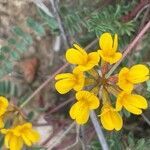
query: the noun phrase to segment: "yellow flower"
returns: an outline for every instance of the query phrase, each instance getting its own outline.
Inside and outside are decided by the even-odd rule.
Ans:
[[[100,58],[97,52],[92,52],[88,54],[87,55],[86,51],[76,44],[74,44],[74,47],[76,48],[71,48],[67,50],[66,54],[66,58],[69,63],[73,64],[78,65],[78,68],[82,71],[86,71],[92,69],[96,64],[97,66]]]
[[[78,91],[82,90],[83,86],[84,86],[85,78],[83,72],[82,72],[76,68],[73,71],[73,73],[65,73],[56,75],[55,80],[58,80],[55,85],[56,90],[61,94],[64,94],[68,92],[72,89],[76,90],[74,91]]]
[[[7,110],[8,105],[8,101],[5,97],[1,96],[0,97],[0,116],[2,116]]]
[[[149,79],[149,69],[145,66],[141,64],[137,64],[139,65],[135,65],[129,69],[125,67],[121,69],[120,73],[119,71],[118,80],[118,86],[125,91],[132,91],[135,83],[136,84],[137,84],[145,81]]]
[[[104,104],[101,111],[100,119],[102,124],[104,128],[108,130],[112,130],[114,129],[118,131],[119,130],[122,128],[123,124],[122,118],[118,112],[109,104]]]
[[[95,109],[99,107],[99,100],[94,94],[87,91],[80,91],[76,93],[76,97],[77,101],[75,104],[73,104],[70,110],[70,115],[72,119],[77,120],[75,121],[79,124],[84,124],[88,121],[90,112],[90,110]]]
[[[1,132],[3,134],[5,134],[5,140],[4,140],[6,148],[10,149],[11,150],[22,150],[24,142],[27,146],[30,146],[39,140],[40,136],[39,136],[38,132],[32,129],[32,124],[30,123],[24,123],[26,124],[16,126],[16,127],[9,129],[2,129]]]
[[[134,114],[138,115],[142,113],[142,109],[146,109],[148,106],[146,99],[142,96],[141,95],[133,94],[132,94],[128,92],[123,91],[120,93],[119,94],[117,98],[116,105],[116,110],[120,111],[122,108],[123,107],[130,112]]]
[[[117,52],[116,53],[118,46],[118,37],[116,33],[114,37],[114,42],[110,33],[105,33],[103,34],[102,34],[99,40],[99,43],[101,50],[98,50],[98,52],[104,61],[105,61],[111,64],[115,63],[121,59],[122,55],[121,53]]]

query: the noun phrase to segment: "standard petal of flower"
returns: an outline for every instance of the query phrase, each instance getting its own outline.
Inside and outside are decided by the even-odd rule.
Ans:
[[[80,111],[80,115],[76,116],[76,122],[81,125],[86,123],[88,121],[89,117],[89,109],[87,108],[82,108]]]
[[[18,144],[18,140],[16,136],[12,136],[10,139],[9,143],[10,149],[10,150],[21,150],[19,149],[18,149],[17,144]]]
[[[117,97],[116,106],[116,110],[119,111],[121,110],[123,106],[122,105],[120,97]]]
[[[101,56],[103,60],[110,63],[111,64],[115,63],[121,59],[122,55],[122,54],[118,52],[113,54],[114,55],[108,55],[108,53],[103,52],[105,51],[99,50],[98,52],[100,56]]]
[[[68,49],[66,53],[66,59],[69,63],[74,64],[82,65],[85,64],[87,60],[87,56],[86,55],[82,55],[84,54],[78,50],[77,50],[73,48],[69,49]]]
[[[134,84],[143,82],[149,79],[149,75],[148,77],[149,73],[149,69],[144,65],[143,65],[140,64],[136,65],[132,67],[131,68],[129,72],[128,80],[133,83],[134,83]]]
[[[11,136],[11,134],[7,134],[5,137],[4,141],[6,148],[9,148],[9,144]]]
[[[113,123],[109,112],[108,112],[106,113],[105,113],[100,116],[101,122],[104,128],[108,130],[113,130],[114,128],[114,124]]]
[[[85,78],[83,72],[78,71],[80,72],[75,71],[77,72],[74,71],[73,72],[75,75],[76,80],[75,84],[73,88],[75,91],[79,91],[82,90],[83,86],[84,88]]]
[[[112,49],[113,45],[113,41],[112,37],[110,33],[106,33],[102,34],[99,40],[99,44],[101,49],[105,51],[108,51]]]
[[[148,104],[146,100],[143,96],[135,94],[132,94],[127,97],[127,98],[130,104],[138,108],[146,109],[148,106]]]
[[[77,102],[71,107],[70,112],[69,112],[72,119],[75,119],[78,124],[84,124],[88,121],[89,115],[89,110],[87,106],[86,106],[84,102],[80,101],[78,102]]]
[[[124,107],[130,112],[134,114],[138,115],[142,113],[142,110],[132,105],[130,105],[132,104],[127,101],[124,102]]]
[[[113,46],[113,51],[116,52],[118,47],[118,35],[116,34],[115,33]]]
[[[117,83],[119,87],[125,91],[132,91],[133,89],[133,83],[127,80],[128,72],[129,74],[129,69],[125,67],[124,68],[123,67],[119,73],[118,78],[118,83]]]
[[[114,128],[118,131],[122,128],[123,124],[122,118],[119,113],[115,111],[111,111],[111,114],[110,112],[112,120],[114,124]]]
[[[74,47],[78,50],[85,56],[87,57],[87,54],[85,50],[78,45],[77,44],[73,44]]]
[[[75,83],[73,83],[75,82],[69,79],[64,79],[59,81],[58,80],[55,84],[55,87],[57,91],[61,94],[64,94],[70,91],[73,87]]]
[[[59,74],[55,76],[55,80],[58,80],[68,78],[73,78],[73,75],[70,73],[61,73],[63,74]]]
[[[23,133],[22,136],[23,140],[27,146],[31,146],[32,144],[32,143],[28,137],[27,138],[26,134]]]
[[[99,54],[96,52],[92,52],[88,54],[88,64],[95,65],[93,66],[98,65],[98,63],[100,59]]]
[[[89,109],[95,109],[99,107],[100,103],[100,102],[97,96],[95,96],[92,92],[91,95],[88,99],[87,98],[88,102]]]
[[[8,100],[4,97],[0,96],[0,117],[2,115],[6,112],[8,105]]]
[[[3,128],[4,126],[3,118],[1,116],[0,118],[0,128]]]
[[[70,116],[72,119],[76,119],[76,115],[78,115],[78,102],[77,102],[71,106],[71,108],[69,112]]]

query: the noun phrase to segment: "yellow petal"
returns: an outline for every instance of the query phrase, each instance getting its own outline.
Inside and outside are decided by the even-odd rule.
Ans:
[[[76,117],[76,121],[79,125],[83,125],[84,124],[88,121],[89,117],[89,113],[90,113],[88,109],[86,108],[82,108],[80,113],[81,114]]]
[[[76,118],[76,115],[78,111],[78,102],[72,105],[70,110],[69,113],[71,118],[74,119]]]
[[[32,144],[32,143],[28,137],[24,134],[22,134],[23,141],[24,141],[27,146],[31,146]]]
[[[78,45],[77,44],[73,44],[74,47],[78,50],[85,56],[87,57],[87,54],[85,50]]]
[[[118,83],[117,83],[119,87],[125,91],[132,91],[133,89],[133,83],[127,80],[128,75],[129,71],[129,69],[125,67],[124,68],[123,67],[119,73],[118,78]]]
[[[108,51],[106,54],[104,51],[100,50],[98,52],[100,56],[101,56],[103,60],[111,64],[113,64],[117,62],[121,59],[122,55],[122,54],[118,52],[113,54],[114,55],[109,55]]]
[[[88,62],[89,66],[90,64],[95,66],[96,64],[97,66],[100,59],[99,54],[96,52],[92,52],[88,54]]]
[[[118,131],[122,128],[123,124],[122,118],[119,113],[115,111],[111,111],[110,113],[112,120],[112,121],[114,124],[114,128]]]
[[[103,126],[106,130],[113,130],[114,128],[114,126],[109,112],[105,113],[104,114],[100,116],[101,122]]]
[[[99,107],[100,103],[100,102],[97,96],[95,96],[92,92],[91,95],[87,100],[88,102],[89,109],[97,109]]]
[[[22,150],[17,148],[19,147],[17,146],[18,142],[18,137],[14,136],[11,136],[9,143],[10,147],[10,150]]]
[[[134,114],[138,115],[142,113],[142,110],[130,104],[129,101],[124,101],[124,107],[130,112]]]
[[[101,49],[105,51],[107,51],[111,50],[113,45],[113,41],[112,37],[110,33],[106,33],[102,34],[99,40],[99,44]]]
[[[0,96],[0,117],[2,115],[6,112],[8,105],[8,100],[4,97]]]
[[[70,113],[71,118],[77,120],[75,121],[79,124],[84,124],[88,121],[89,115],[89,110],[87,106],[86,108],[86,105],[82,102],[80,101],[78,102],[73,105],[72,106],[69,113]]]
[[[75,91],[79,91],[82,90],[83,86],[84,88],[85,78],[83,72],[82,72],[76,68],[73,70],[73,71],[75,78],[75,83],[73,88]]]
[[[113,51],[116,52],[118,47],[118,35],[116,34],[115,33],[113,46]]]
[[[148,77],[149,73],[149,69],[144,65],[139,64],[137,65],[136,65],[132,67],[131,68],[129,72],[128,79],[129,81],[135,84],[143,82],[149,79],[149,75]]]
[[[147,101],[146,100],[143,96],[135,94],[131,94],[127,96],[127,99],[130,104],[138,108],[145,109],[148,107]]]
[[[5,137],[4,141],[6,148],[9,148],[9,144],[11,136],[10,132],[9,134],[6,134]]]
[[[66,53],[66,59],[69,63],[74,64],[82,65],[86,63],[87,59],[87,55],[84,54],[80,51],[73,48],[69,49],[68,49]]]
[[[1,116],[0,118],[0,128],[3,128],[4,126],[3,118]]]
[[[55,76],[55,80],[58,80],[68,78],[73,78],[73,74],[69,73],[61,73],[63,74],[59,74]]]
[[[70,91],[73,87],[75,83],[73,80],[67,79],[63,79],[61,80],[56,82],[55,85],[56,90],[61,94],[64,94]]]

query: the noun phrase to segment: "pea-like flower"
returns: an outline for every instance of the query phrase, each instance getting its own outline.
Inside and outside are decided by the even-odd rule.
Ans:
[[[118,80],[118,85],[122,90],[127,91],[132,91],[134,87],[134,83],[135,84],[141,83],[149,79],[149,70],[145,65],[139,64],[137,65],[135,65],[129,69],[125,67],[121,69],[120,73],[119,71]]]
[[[100,104],[99,100],[94,94],[87,91],[80,91],[76,93],[76,97],[77,101],[75,104],[73,104],[70,110],[70,115],[72,119],[77,120],[75,121],[79,124],[84,124],[88,121],[90,112],[90,110],[95,109],[99,107],[99,102]]]
[[[73,73],[64,73],[56,75],[55,80],[58,80],[55,85],[56,90],[61,94],[64,94],[68,92],[72,89],[76,90],[74,91],[78,91],[82,90],[82,89],[84,85],[85,78],[83,72],[76,68],[73,71]]]
[[[98,52],[102,59],[107,62],[111,64],[115,63],[121,59],[122,55],[120,52],[116,52],[118,48],[118,36],[116,33],[114,37],[114,42],[113,39],[110,33],[105,33],[103,34],[102,34],[99,40],[99,43],[101,50],[98,50]]]
[[[30,146],[38,141],[40,137],[38,132],[32,129],[32,124],[30,123],[24,123],[26,124],[19,125],[13,128],[9,129],[2,129],[1,132],[3,134],[5,134],[5,138],[4,140],[6,148],[10,149],[11,150],[22,150],[24,142],[27,146],[31,147]]]
[[[133,94],[132,94],[129,92],[122,91],[121,94],[120,92],[117,98],[116,105],[116,110],[120,111],[122,108],[123,107],[128,111],[134,114],[138,115],[142,113],[142,109],[146,109],[148,106],[146,99],[142,96],[141,95]]]
[[[92,52],[88,54],[87,53],[85,50],[76,44],[74,44],[74,47],[76,48],[71,48],[67,50],[66,54],[66,58],[69,63],[73,64],[78,65],[78,68],[82,71],[86,71],[92,69],[96,64],[97,66],[100,58],[97,52]]]
[[[117,131],[121,129],[123,125],[123,121],[121,116],[120,115],[116,110],[117,109],[115,109],[109,104],[104,104],[101,110],[100,119],[103,126],[106,130],[115,130],[113,129],[117,130]]]

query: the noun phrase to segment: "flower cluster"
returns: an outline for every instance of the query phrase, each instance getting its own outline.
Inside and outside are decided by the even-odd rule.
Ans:
[[[132,66],[134,67],[127,68],[125,67],[120,70],[119,74],[115,74],[109,77],[105,77],[110,68],[112,64],[116,63],[122,58],[122,54],[119,52],[117,52],[118,48],[118,37],[116,33],[113,38],[110,33],[105,33],[101,35],[99,40],[100,50],[93,52],[88,53],[82,48],[76,44],[74,44],[74,47],[67,50],[66,55],[66,60],[71,64],[76,65],[72,73],[65,73],[56,75],[55,80],[56,78],[55,88],[60,94],[64,94],[68,92],[73,89],[77,92],[75,96],[77,101],[72,106],[69,113],[72,119],[76,120],[77,123],[81,125],[86,123],[89,118],[90,111],[96,109],[100,108],[100,115],[99,113],[100,120],[104,128],[108,130],[120,130],[123,125],[123,120],[120,111],[123,109],[125,109],[131,113],[138,115],[142,113],[142,109],[146,109],[148,106],[146,99],[142,96],[135,93],[135,89],[136,85],[145,81],[149,79],[149,69],[145,65],[139,64]],[[112,99],[112,95],[116,97],[116,100]]]
[[[28,122],[26,122],[22,115],[16,107],[15,105],[9,104],[8,100],[4,97],[0,96],[0,133],[5,135],[5,139],[4,142],[7,149],[14,150],[19,150],[23,149],[23,144],[25,144],[30,147],[30,146],[38,141],[40,137],[38,132],[32,128],[32,124]],[[4,126],[5,126],[4,119],[6,123],[8,119],[9,121],[11,117],[13,119],[13,123],[12,127],[6,129]],[[7,123],[7,126],[10,126],[10,124]]]

